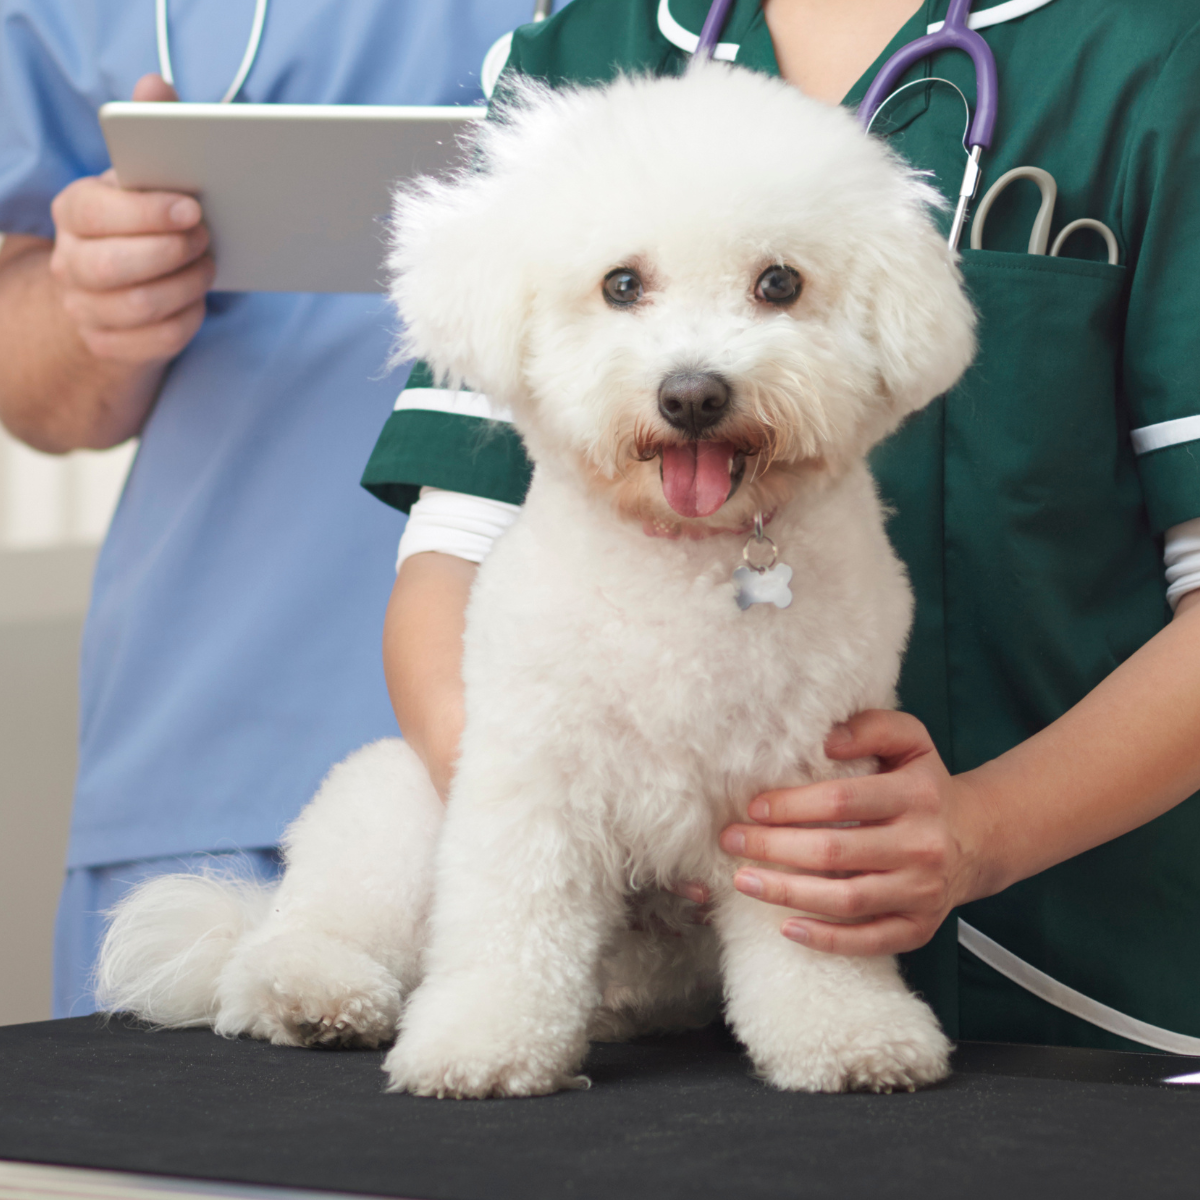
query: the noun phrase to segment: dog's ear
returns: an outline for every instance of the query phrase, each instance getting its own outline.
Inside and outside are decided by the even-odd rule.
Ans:
[[[869,280],[870,306],[882,388],[897,420],[917,410],[956,384],[975,354],[975,312],[964,291],[955,256],[928,215],[928,208],[942,205],[927,184],[909,178],[907,203],[894,207],[894,220],[870,251],[873,279]]]
[[[465,173],[448,182],[427,180],[396,195],[392,218],[392,246],[388,261],[391,277],[391,296],[403,324],[395,360],[419,356],[429,364],[435,376],[452,388],[467,386],[510,406],[521,394],[524,328],[532,300],[529,249],[522,240],[526,229],[504,178],[482,173]]]

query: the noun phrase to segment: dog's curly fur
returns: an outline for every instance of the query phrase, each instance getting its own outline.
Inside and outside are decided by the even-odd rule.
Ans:
[[[151,881],[116,912],[100,971],[108,1002],[167,1025],[199,1022],[288,1044],[381,1043],[400,1031],[386,1064],[392,1088],[436,1096],[533,1095],[575,1085],[588,1040],[704,1021],[723,990],[726,1014],[763,1077],[782,1089],[910,1088],[944,1076],[949,1046],[928,1007],[905,988],[892,959],[822,956],[780,936],[781,911],[737,893],[716,836],[760,790],[871,770],[828,761],[821,747],[831,726],[864,708],[891,706],[912,603],[863,455],[898,423],[954,383],[973,355],[973,317],[952,256],[930,217],[936,193],[844,114],[769,78],[709,64],[673,79],[623,79],[599,89],[513,88],[503,119],[486,123],[473,171],[404,193],[396,205],[393,294],[406,329],[402,353],[422,355],[452,387],[464,382],[510,407],[537,467],[523,514],[482,566],[470,603],[464,654],[467,724],[446,816],[416,756],[401,742],[375,743],[336,768],[286,836],[287,872],[276,894],[250,896],[251,916],[218,889],[228,913],[195,936],[210,881]],[[729,387],[729,407],[711,435],[748,454],[744,483],[709,517],[682,517],[665,499],[660,456],[685,438],[658,410],[661,383],[680,370],[720,377]],[[730,580],[755,512],[772,513],[769,532],[794,573],[792,606],[737,608]],[[707,883],[715,901],[712,927],[689,924],[683,903],[656,890],[681,879]],[[799,273],[800,297],[786,309],[755,299],[755,280],[774,263]],[[601,281],[616,267],[637,271],[646,291],[627,311],[605,302]]]

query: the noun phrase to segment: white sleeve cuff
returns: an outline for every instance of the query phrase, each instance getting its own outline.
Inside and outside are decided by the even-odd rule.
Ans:
[[[1167,584],[1167,600],[1173,610],[1184,595],[1200,587],[1200,517],[1169,528],[1165,533],[1164,556]]]
[[[397,571],[405,559],[417,553],[435,551],[480,564],[490,551],[495,541],[515,520],[520,511],[520,506],[485,498],[423,486],[418,500],[413,504],[398,550]]]

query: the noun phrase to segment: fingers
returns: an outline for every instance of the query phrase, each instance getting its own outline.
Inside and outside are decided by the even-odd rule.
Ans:
[[[72,290],[65,292],[62,301],[64,308],[81,329],[111,331],[129,330],[160,323],[203,299],[215,273],[212,261],[207,257],[181,270],[149,283],[107,292]]]
[[[909,952],[926,944],[940,926],[940,919],[917,921],[907,914],[894,914],[860,925],[838,925],[805,918],[792,918],[780,928],[783,935],[814,950],[848,956],[881,956]]]
[[[937,776],[918,768],[909,771],[825,781],[798,787],[763,793],[750,803],[747,814],[755,821],[767,825],[889,821],[909,811],[928,811],[938,804]]]
[[[206,310],[206,300],[202,297],[184,309],[161,321],[131,329],[84,328],[79,330],[80,337],[92,355],[98,358],[135,364],[164,364],[180,353],[189,343],[202,324]]]
[[[58,234],[68,233],[80,238],[98,238],[176,233],[193,228],[200,222],[202,213],[198,201],[193,197],[174,192],[124,190],[118,184],[111,169],[102,175],[77,180],[67,186],[55,197],[51,209]]]
[[[198,261],[208,251],[207,227],[200,225],[182,234],[168,235],[118,236],[82,239],[62,233],[56,241],[50,264],[53,275],[65,288],[100,293],[157,282]]]
[[[157,73],[143,75],[136,83],[131,96],[132,101],[147,102],[178,101],[179,97],[174,87],[168,83]]]
[[[762,868],[744,868],[735,875],[734,886],[742,893],[771,904],[842,922],[854,922],[901,914],[911,917],[926,916],[933,920],[941,913],[947,901],[944,882],[906,871],[865,874],[844,878],[832,878],[784,873]]]
[[[874,709],[857,714],[842,725],[835,726],[826,739],[825,750],[828,757],[843,761],[857,758],[878,757],[887,769],[892,769],[933,750],[933,743],[924,725],[910,714],[888,710]]]
[[[129,287],[98,291],[67,287],[63,290],[61,302],[89,351],[96,356],[130,362],[166,361],[182,351],[199,327],[204,315],[205,296],[215,274],[213,260],[206,255],[177,272]]]
[[[748,814],[754,821],[769,825],[845,822],[873,822],[891,819],[910,806],[906,787],[889,778],[882,787],[877,782],[877,775],[829,781],[764,793],[754,799],[748,807]]]
[[[869,825],[846,828],[810,828],[733,825],[722,832],[719,845],[726,853],[755,862],[774,863],[797,870],[820,873],[886,871],[905,866],[940,875],[944,869],[949,850],[946,836],[936,823],[912,821],[896,825]]]
[[[209,236],[196,199],[175,193],[143,193],[120,190],[111,171],[99,177],[76,181],[61,192],[53,204],[57,233],[49,268],[60,289],[62,307],[87,348],[94,356],[128,362],[165,362],[182,351],[203,321],[205,295],[216,273],[208,250]]]
[[[844,760],[878,759],[881,772],[766,792],[753,799],[747,810],[752,822],[733,824],[721,833],[720,847],[733,856],[752,861],[739,869],[733,881],[738,892],[775,906],[798,910],[780,929],[791,939],[825,952],[852,955],[894,954],[915,948],[927,942],[961,893],[962,849],[954,830],[958,801],[951,779],[923,725],[907,714],[873,709],[832,730],[825,747],[829,757]]]
[[[683,881],[671,885],[667,890],[676,895],[688,900],[697,905],[707,905],[711,898],[709,889],[701,883],[693,881]]]

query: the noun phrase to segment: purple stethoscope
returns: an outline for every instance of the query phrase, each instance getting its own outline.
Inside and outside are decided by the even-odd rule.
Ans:
[[[957,248],[972,200],[979,186],[981,153],[991,145],[997,114],[997,74],[994,56],[981,35],[967,27],[972,0],[951,0],[943,27],[908,43],[891,56],[876,75],[857,111],[858,119],[864,128],[869,128],[877,112],[894,91],[902,75],[920,59],[943,50],[959,50],[969,55],[975,67],[977,96],[975,111],[964,143],[968,157],[949,237],[950,248]],[[702,29],[696,52],[697,56],[712,57],[733,0],[713,0]]]

